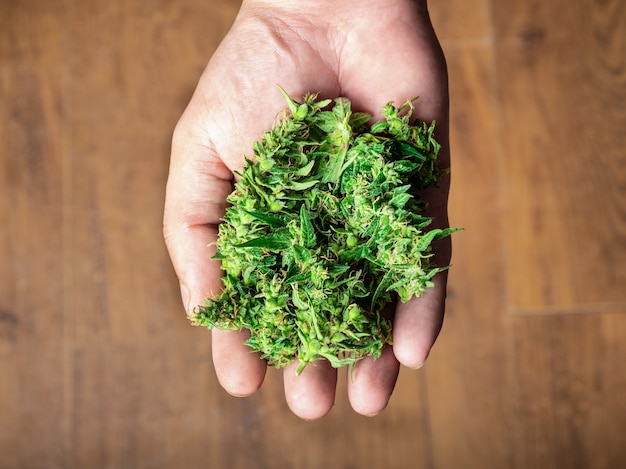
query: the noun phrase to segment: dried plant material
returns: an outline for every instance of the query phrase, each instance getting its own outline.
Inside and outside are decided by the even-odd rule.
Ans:
[[[433,276],[448,267],[433,266],[431,244],[456,230],[452,229],[428,229],[432,219],[423,215],[425,205],[419,196],[422,189],[435,185],[443,172],[436,164],[440,146],[433,137],[434,124],[411,123],[413,100],[398,109],[390,103],[383,108],[384,119],[370,126],[371,115],[352,111],[350,101],[346,98],[318,101],[316,95],[308,94],[300,104],[283,92],[289,106],[281,120],[254,145],[254,160],[247,160],[234,191],[228,198],[229,207],[219,228],[216,259],[220,260],[225,273],[222,292],[197,309],[192,319],[195,324],[226,330],[248,329],[252,335],[246,343],[273,366],[282,367],[295,360],[299,361],[298,373],[313,360],[326,359],[335,367],[349,365],[366,356],[379,357],[384,344],[391,344],[391,322],[380,314],[388,303],[422,295],[432,284]]]

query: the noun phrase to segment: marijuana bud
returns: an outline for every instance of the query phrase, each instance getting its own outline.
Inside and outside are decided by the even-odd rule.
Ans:
[[[432,283],[433,276],[448,267],[433,266],[431,248],[433,242],[451,234],[455,229],[427,229],[432,219],[423,215],[425,204],[419,195],[424,188],[435,185],[443,171],[436,164],[440,146],[433,137],[434,125],[421,122],[411,123],[413,100],[396,109],[390,102],[383,109],[383,119],[370,126],[371,115],[352,111],[349,99],[319,100],[315,94],[307,94],[301,104],[282,91],[289,106],[283,118],[254,145],[254,159],[247,159],[239,180],[228,199],[230,205],[220,226],[215,258],[220,260],[224,271],[222,292],[195,310],[193,324],[228,330],[249,329],[251,336],[246,344],[274,366],[282,367],[295,360],[299,360],[298,374],[313,360],[326,359],[335,367],[349,365],[366,356],[379,357],[383,346],[391,343],[391,322],[380,315],[384,307],[398,298],[402,301],[421,295]]]

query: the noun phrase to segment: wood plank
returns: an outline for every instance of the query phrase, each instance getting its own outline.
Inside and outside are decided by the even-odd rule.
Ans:
[[[503,109],[503,133],[506,144],[506,182],[507,218],[505,228],[507,235],[507,288],[513,309],[525,312],[565,311],[571,307],[579,311],[584,304],[587,311],[602,311],[626,307],[626,219],[624,215],[626,204],[626,132],[626,57],[623,52],[626,41],[626,4],[620,0],[603,2],[581,1],[564,7],[562,2],[520,1],[493,3],[494,19],[496,25],[498,73]]]
[[[0,159],[0,419],[0,467],[38,467],[63,468],[67,459],[65,405],[65,379],[66,357],[63,346],[65,335],[63,256],[64,155],[66,142],[63,127],[67,112],[67,104],[64,98],[65,74],[63,55],[65,36],[61,25],[63,1],[49,1],[36,11],[27,11],[14,2],[1,2],[0,7]]]
[[[557,315],[515,319],[515,344],[517,360],[517,384],[520,390],[519,412],[522,434],[523,467],[544,468],[564,467],[573,468],[620,468],[626,460],[626,449],[623,444],[623,430],[626,426],[626,401],[623,397],[623,391],[626,387],[626,371],[623,365],[626,354],[626,316],[622,310],[613,313],[566,316]]]
[[[490,4],[489,0],[451,0],[444,2],[429,2],[429,12],[437,33],[439,40],[447,46],[460,46],[465,47],[472,46],[489,46],[492,37]]]
[[[65,326],[63,259],[63,164],[64,150],[63,125],[66,110],[63,95],[64,74],[62,68],[39,69],[21,64],[13,70],[5,69],[0,70],[0,125],[0,224],[0,366],[0,467],[38,467],[63,468],[66,460],[65,379],[66,357],[64,352]]]
[[[455,468],[515,467],[515,423],[510,409],[515,400],[512,377],[511,358],[508,344],[510,333],[504,290],[502,251],[503,247],[500,175],[500,138],[498,130],[498,106],[491,49],[483,45],[444,42],[450,76],[451,111],[450,128],[452,168],[452,184],[449,207],[451,225],[466,228],[453,236],[453,258],[450,272],[446,318],[442,332],[426,365],[429,417],[431,421],[434,467]]]
[[[168,333],[187,326],[177,290],[172,283],[163,283],[173,278],[161,234],[163,202],[171,136],[175,124],[185,106],[199,72],[199,55],[205,62],[216,45],[216,38],[209,36],[203,50],[190,46],[189,39],[203,36],[198,30],[201,24],[213,31],[225,29],[222,15],[212,17],[208,4],[196,12],[138,2],[126,2],[122,5],[107,5],[96,2],[74,2],[70,14],[73,42],[71,51],[72,103],[73,226],[75,254],[73,261],[74,279],[73,302],[76,311],[91,311],[74,317],[75,340],[82,343],[94,340],[128,342],[147,340],[155,333]],[[179,29],[180,15],[189,15],[189,31]],[[200,2],[186,4],[186,8],[200,8]],[[215,11],[230,11],[225,4]],[[212,28],[207,18],[222,28]],[[146,50],[155,50],[156,54],[146,54]]]
[[[173,467],[184,462],[189,464],[185,467],[197,467],[199,461],[210,461],[211,452],[219,453],[220,449],[211,444],[212,433],[208,428],[209,420],[202,417],[210,410],[206,405],[211,404],[213,409],[223,407],[216,397],[216,389],[207,384],[207,359],[209,352],[207,343],[190,347],[181,342],[156,343],[134,346],[125,344],[78,347],[73,353],[74,371],[72,377],[73,387],[73,408],[72,467],[95,467],[104,468],[127,467]]]
[[[447,53],[451,73],[453,182],[450,209],[452,223],[467,228],[456,235],[447,316],[443,332],[423,370],[403,370],[387,411],[372,420],[354,414],[345,397],[347,378],[342,371],[335,407],[328,417],[313,423],[302,422],[289,412],[283,396],[281,371],[271,369],[261,391],[245,400],[229,396],[218,385],[211,365],[209,332],[187,325],[177,286],[161,237],[161,216],[171,133],[207,61],[235,15],[240,1],[110,2],[67,0],[0,2],[0,342],[0,468],[219,467],[248,468],[392,467],[396,468],[517,467],[620,467],[626,459],[621,439],[626,413],[620,390],[625,388],[626,326],[624,283],[624,108],[624,2],[616,1],[567,3],[563,0],[496,2],[431,2],[430,8]]]
[[[64,55],[67,45],[67,35],[64,26],[66,9],[64,0],[52,0],[44,2],[40,0],[20,0],[20,2],[0,2],[0,69],[10,70],[25,65],[33,66],[39,69],[50,67],[56,68],[64,62]]]
[[[121,345],[100,347],[79,347],[74,354],[74,426],[77,430],[73,440],[72,467],[171,467],[185,462],[186,467],[274,468],[281,467],[323,468],[332,460],[333,467],[352,467],[383,466],[391,461],[396,468],[429,468],[428,438],[424,416],[425,399],[419,397],[422,385],[408,374],[400,380],[394,402],[384,414],[374,420],[358,416],[351,409],[345,397],[346,375],[341,379],[335,409],[323,420],[310,423],[299,420],[288,409],[282,395],[282,371],[270,370],[262,391],[247,399],[229,397],[216,382],[209,359],[208,341],[180,341],[140,346]]]

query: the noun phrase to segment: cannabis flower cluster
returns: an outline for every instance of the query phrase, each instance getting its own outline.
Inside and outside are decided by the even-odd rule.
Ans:
[[[230,204],[220,225],[216,256],[225,272],[222,292],[196,309],[193,324],[226,330],[248,329],[251,335],[247,344],[273,366],[282,367],[295,360],[299,361],[298,374],[310,362],[325,358],[335,367],[349,365],[366,356],[379,357],[383,346],[391,342],[391,323],[380,314],[388,303],[421,295],[432,283],[433,276],[445,268],[432,265],[431,242],[450,234],[454,229],[427,229],[432,219],[422,215],[425,205],[419,196],[423,188],[435,185],[442,172],[436,164],[439,147],[433,136],[434,126],[421,122],[411,123],[412,101],[397,109],[390,103],[383,108],[384,119],[370,126],[371,114],[352,112],[350,100],[318,100],[316,95],[308,94],[300,104],[283,92],[289,106],[282,117],[254,146],[254,159],[247,159],[239,180],[228,200]]]

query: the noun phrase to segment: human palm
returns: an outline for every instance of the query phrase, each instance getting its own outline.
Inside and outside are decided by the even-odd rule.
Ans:
[[[437,120],[438,139],[444,145],[439,159],[447,165],[447,124],[448,100],[445,62],[428,18],[424,2],[406,0],[373,2],[364,10],[362,2],[321,0],[308,2],[305,12],[298,2],[245,0],[237,19],[209,63],[187,108],[174,133],[164,218],[164,235],[173,264],[181,283],[181,292],[187,313],[221,290],[221,270],[209,246],[217,237],[217,227],[226,207],[226,197],[232,191],[233,175],[243,167],[245,155],[250,156],[253,142],[270,128],[285,104],[278,85],[295,98],[309,92],[319,93],[321,98],[348,97],[356,110],[372,113],[378,119],[383,105],[391,100],[399,104],[417,96],[416,115],[425,121]],[[352,408],[365,415],[376,414],[386,406],[396,381],[400,363],[415,369],[423,363],[439,332],[443,318],[446,276],[442,273],[435,278],[435,286],[423,296],[397,305],[394,317],[394,346],[386,348],[378,360],[367,358],[357,362],[347,386]],[[212,335],[213,359],[217,376],[222,386],[233,395],[244,396],[254,393],[263,383],[267,364],[243,344],[248,332],[213,330]],[[334,402],[337,371],[323,360],[306,367],[302,375],[296,376],[294,363],[284,370],[285,398],[293,412],[305,419],[316,419],[326,414]],[[428,194],[430,214],[438,226],[446,226],[447,181],[443,181],[439,189]],[[447,265],[450,255],[448,239],[435,246],[437,264]]]

